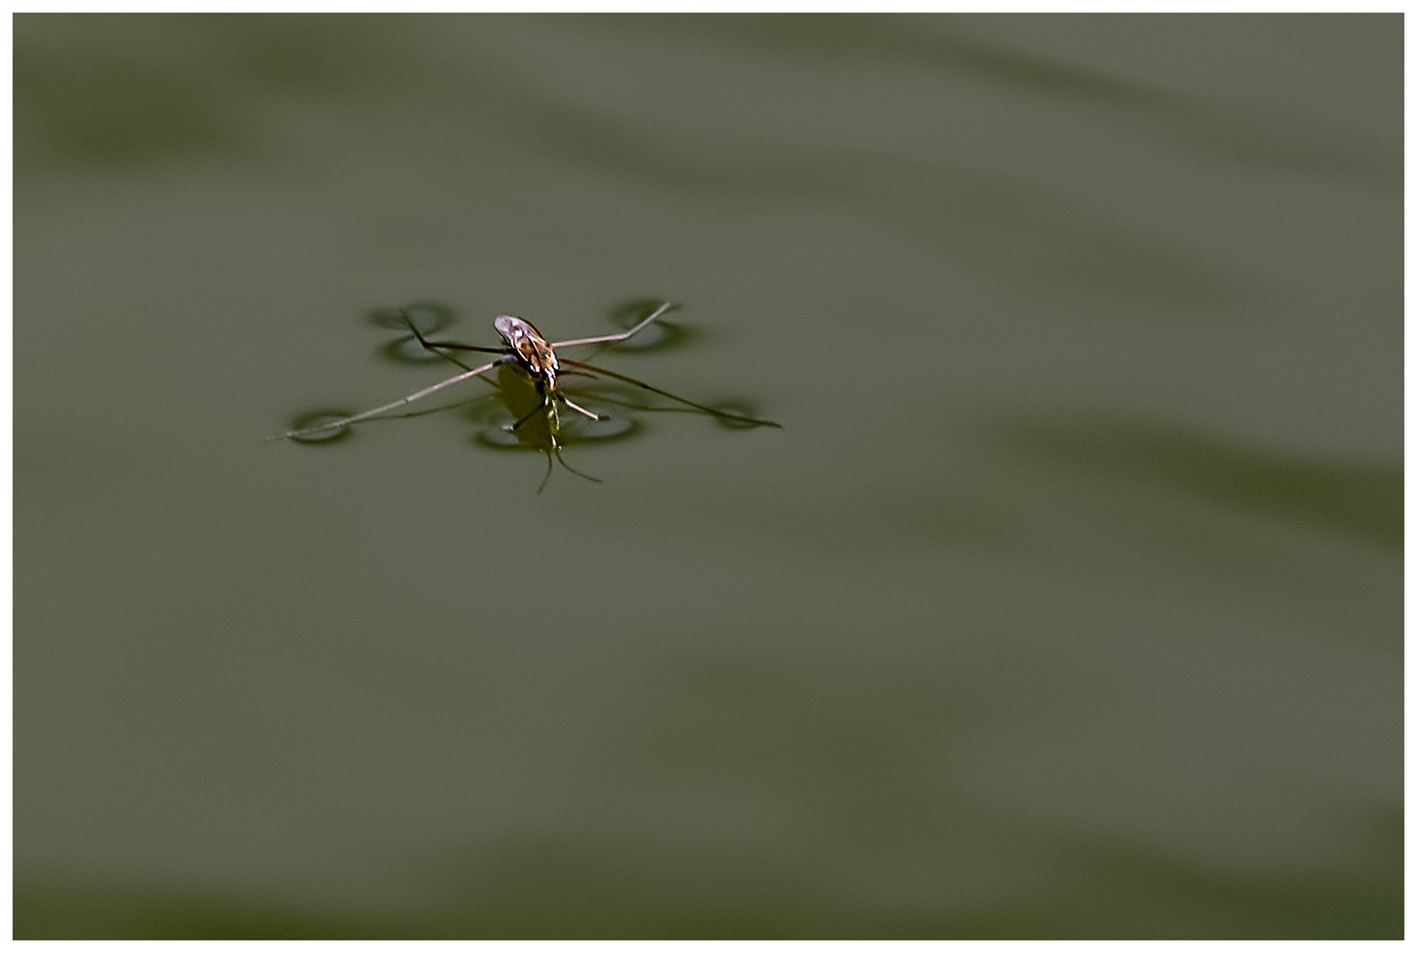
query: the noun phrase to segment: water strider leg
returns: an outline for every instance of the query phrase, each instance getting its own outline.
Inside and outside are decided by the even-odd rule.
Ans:
[[[453,349],[473,351],[488,353],[505,353],[506,348],[495,348],[457,344],[449,342],[429,342],[423,335],[408,315],[406,310],[401,310],[402,314],[406,323],[420,344],[426,349],[467,370],[472,370],[465,363],[439,349]]]
[[[558,393],[558,397],[568,406],[593,420],[597,421],[602,419],[600,416],[578,405],[573,402],[563,394]]]
[[[760,426],[769,426],[781,429],[781,425],[775,422],[720,410],[693,402],[633,378],[595,366],[563,358],[563,362],[572,366],[589,370],[639,387],[687,405],[703,412],[722,418]]]
[[[553,467],[552,462],[552,452],[564,468],[575,475],[596,483],[604,483],[601,479],[577,470],[566,463],[561,453],[559,445],[553,444],[551,452],[546,452],[548,469],[536,492],[539,496],[549,481]]]
[[[552,348],[556,348],[589,344],[618,342],[627,339],[667,312],[674,305],[670,302],[666,301],[649,316],[627,331],[617,334],[570,340],[551,343]]]
[[[574,474],[593,482],[600,483],[604,483],[601,479],[582,472],[572,467],[564,461],[559,446],[555,446],[553,449],[557,459],[565,469]]]
[[[290,438],[342,428],[351,424],[403,406],[453,384],[484,373],[502,362],[500,358],[479,367],[468,368],[465,372],[439,382],[391,403],[342,419],[317,426],[275,435],[268,439]]]
[[[513,432],[532,419],[536,414],[550,410],[554,410],[554,404],[548,402],[544,400],[527,413],[510,425],[505,425],[503,429],[509,432]],[[548,428],[554,432],[555,426]]]

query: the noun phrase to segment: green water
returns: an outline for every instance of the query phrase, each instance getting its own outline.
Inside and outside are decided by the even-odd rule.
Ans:
[[[1402,21],[1399,16],[857,17],[296,17],[19,15],[15,20],[15,934],[28,937],[1396,937],[1402,932]],[[538,497],[545,457],[499,445],[488,403],[369,426],[318,447],[262,439],[319,410],[360,411],[425,387],[455,368],[402,358],[389,310],[416,304],[448,321],[443,339],[494,345],[493,316],[518,313],[557,340],[611,333],[633,301],[679,301],[670,339],[595,360],[689,398],[766,416],[784,429],[731,430],[701,415],[625,411],[633,431],[566,447],[566,461],[603,484],[558,469]]]

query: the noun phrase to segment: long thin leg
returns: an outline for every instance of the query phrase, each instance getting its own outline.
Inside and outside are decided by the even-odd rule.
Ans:
[[[503,429],[509,432],[514,432],[538,414],[547,410],[548,404],[544,401],[509,426],[504,426]]]
[[[561,454],[559,446],[553,446],[552,452],[563,467],[570,472],[591,482],[604,483],[601,479],[590,475],[576,469],[567,464]],[[551,453],[547,453],[548,470],[538,488],[537,493],[539,496],[549,481],[552,469]]]
[[[601,479],[590,475],[576,469],[567,464],[561,454],[560,446],[553,441],[551,452],[546,452],[547,462],[547,471],[537,490],[537,494],[540,495],[549,481],[553,470],[552,455],[554,453],[556,460],[560,462],[563,468],[576,475],[592,482],[603,483]]]
[[[595,395],[598,401],[640,412],[697,414],[704,412],[696,408],[684,406],[647,406],[617,399],[604,393],[599,393]],[[399,418],[408,415],[398,415]],[[396,418],[380,418],[384,419],[398,419]]]
[[[756,425],[781,428],[780,424],[767,420],[736,414],[693,402],[638,380],[606,369],[561,357],[562,363],[589,370],[631,384],[718,417]]]
[[[348,425],[403,406],[430,394],[469,378],[486,372],[501,363],[501,358],[476,368],[470,368],[464,372],[425,388],[398,400],[346,418],[329,422],[318,426],[283,433],[267,439],[292,438],[341,428]]]
[[[495,347],[475,346],[451,342],[431,342],[423,340],[420,335],[420,342],[430,350],[445,349],[451,349],[501,354],[508,353],[505,347],[499,348]]]
[[[617,334],[555,342],[551,343],[552,348],[557,348],[590,344],[615,342],[627,339],[667,312],[674,305],[670,302],[666,301],[649,316],[627,331]]]
[[[605,482],[599,478],[587,474],[572,467],[564,461],[559,446],[555,446],[553,449],[557,459],[565,469],[574,474],[593,482],[602,483]]]
[[[573,402],[563,394],[558,393],[558,397],[568,406],[584,415],[590,419],[597,421],[601,419],[598,415],[578,405]]]
[[[547,471],[537,490],[537,495],[541,494],[548,482],[552,474],[553,464],[550,454],[547,454]]]
[[[429,415],[463,407],[492,396],[491,394],[485,394],[479,397],[475,397],[425,410],[419,410],[410,412],[370,418],[365,422],[387,421],[409,419]],[[672,408],[677,411],[681,408]],[[684,412],[693,412],[685,409]]]
[[[477,351],[488,353],[505,353],[506,348],[492,348],[451,343],[429,342],[417,327],[408,314],[406,309],[400,311],[407,325],[421,345],[428,350],[466,370],[472,370],[467,365],[452,355],[444,353],[438,348]]]

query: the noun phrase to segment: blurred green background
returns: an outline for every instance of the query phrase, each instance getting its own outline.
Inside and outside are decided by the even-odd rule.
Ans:
[[[1401,936],[1402,17],[1398,16],[24,16],[15,17],[15,934],[20,937],[1389,937]],[[307,412],[377,406],[446,376],[447,366],[390,359],[400,333],[369,319],[413,303],[451,319],[440,337],[490,345],[492,316],[515,312],[560,339],[606,333],[629,302],[676,300],[677,340],[599,360],[694,400],[734,402],[785,426],[735,432],[696,415],[642,414],[632,438],[571,446],[566,459],[604,484],[557,472],[539,497],[542,457],[486,447],[485,422],[462,410],[367,426],[324,446],[262,441]]]

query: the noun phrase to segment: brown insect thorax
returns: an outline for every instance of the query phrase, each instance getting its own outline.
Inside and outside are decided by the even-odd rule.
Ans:
[[[506,344],[517,356],[521,365],[547,394],[554,392],[559,366],[555,353],[550,344],[531,323],[513,315],[503,315],[495,319],[494,326]]]

